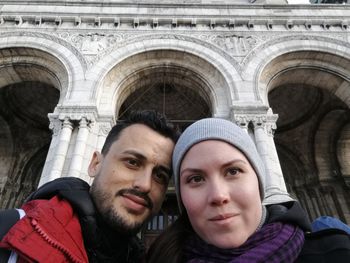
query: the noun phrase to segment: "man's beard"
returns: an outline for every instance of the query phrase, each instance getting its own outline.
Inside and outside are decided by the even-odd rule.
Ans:
[[[127,222],[127,219],[123,218],[114,208],[112,204],[112,200],[117,196],[122,196],[123,193],[128,193],[136,195],[145,198],[148,208],[148,209],[152,210],[153,204],[149,197],[142,193],[136,190],[132,189],[125,189],[119,190],[112,198],[109,194],[103,193],[105,192],[99,188],[98,183],[94,184],[94,181],[91,187],[91,195],[94,201],[96,207],[101,217],[106,224],[115,231],[127,235],[133,235],[137,234],[142,227],[145,222],[147,222],[151,215],[142,222]],[[107,206],[103,206],[103,204],[107,204]]]

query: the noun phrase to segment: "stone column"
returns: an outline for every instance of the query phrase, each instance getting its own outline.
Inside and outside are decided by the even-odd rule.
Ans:
[[[256,145],[258,152],[264,163],[266,171],[265,194],[264,204],[270,204],[284,202],[293,200],[288,193],[286,187],[282,172],[273,138],[273,132],[276,127],[276,123],[278,116],[269,111],[262,114],[258,113],[246,114],[240,113],[233,116],[236,123],[250,134]],[[253,131],[249,130],[252,124]]]
[[[53,180],[57,178],[61,177],[62,172],[70,142],[73,128],[73,124],[69,117],[65,117],[62,121],[62,125],[59,132],[57,131],[58,127],[56,122],[56,125],[49,125],[54,131],[54,136],[58,136],[55,140],[53,137],[52,141],[55,142],[55,149],[54,153],[52,157],[52,163],[50,171],[46,171],[40,179],[39,186],[45,183]],[[59,135],[55,135],[56,132]]]
[[[253,121],[255,142],[259,153],[263,160],[265,164],[267,174],[266,183],[265,193],[265,197],[264,204],[270,204],[289,201],[292,200],[287,191],[283,175],[278,156],[273,137],[276,127],[276,123],[278,115],[268,112],[267,114],[261,115],[256,116]]]
[[[80,177],[80,175],[82,168],[86,146],[86,143],[88,139],[89,134],[89,130],[87,118],[83,116],[79,122],[78,132],[70,164],[68,175],[74,177]]]

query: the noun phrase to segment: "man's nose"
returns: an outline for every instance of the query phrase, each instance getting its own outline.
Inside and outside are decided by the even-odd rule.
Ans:
[[[134,188],[142,192],[146,193],[150,192],[152,183],[152,171],[149,169],[145,169],[145,170],[141,172],[141,171],[137,174],[134,180],[133,185]]]

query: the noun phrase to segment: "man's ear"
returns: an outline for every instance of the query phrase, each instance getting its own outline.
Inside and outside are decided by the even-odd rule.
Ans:
[[[91,178],[94,178],[99,172],[103,156],[102,155],[102,154],[96,151],[93,154],[93,155],[88,168],[88,173]]]

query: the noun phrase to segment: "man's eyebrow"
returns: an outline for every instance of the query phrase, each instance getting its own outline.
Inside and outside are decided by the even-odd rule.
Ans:
[[[142,160],[146,160],[147,158],[145,156],[138,152],[133,150],[127,150],[123,152],[123,154],[127,154],[132,155],[138,159]]]

